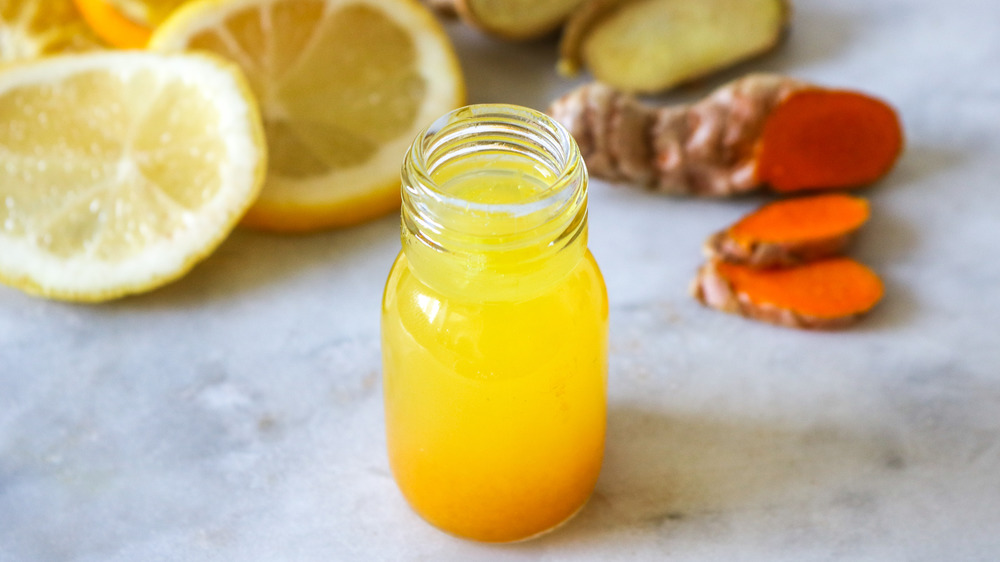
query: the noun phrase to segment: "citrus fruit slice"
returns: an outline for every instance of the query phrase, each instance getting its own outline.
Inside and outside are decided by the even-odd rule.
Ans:
[[[94,32],[110,44],[122,48],[141,48],[145,46],[153,29],[161,23],[179,6],[187,0],[74,0],[78,8]]]
[[[247,75],[261,106],[269,152],[269,169],[264,188],[243,222],[249,226],[277,231],[300,232],[354,224],[382,215],[399,206],[399,170],[405,151],[418,132],[438,116],[460,105],[464,97],[464,84],[452,46],[430,11],[413,0],[197,0],[184,5],[156,30],[149,48],[165,51],[196,49],[219,53],[239,63]]]
[[[152,289],[184,274],[224,239],[259,191],[267,164],[262,128],[253,99],[237,67],[216,57],[185,55],[172,56],[140,52],[105,52],[83,55],[51,57],[11,67],[0,73],[0,184],[0,281],[34,294],[69,300],[98,301]]]
[[[48,55],[67,52],[78,52],[102,48],[102,43],[87,26],[74,6],[71,0],[0,0],[0,62],[6,62],[33,59]]]
[[[144,25],[150,28],[154,28],[167,19],[172,12],[188,0],[104,0],[112,5],[121,13],[133,21]]]

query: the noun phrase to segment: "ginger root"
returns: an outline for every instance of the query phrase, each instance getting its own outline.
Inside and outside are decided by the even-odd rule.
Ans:
[[[787,0],[588,0],[567,22],[560,45],[559,69],[563,74],[574,75],[585,65],[597,80],[624,91],[650,93],[659,92],[728,67],[769,50],[777,45],[789,20],[790,11]]]
[[[710,260],[715,259],[757,268],[786,267],[837,255],[843,252],[857,231],[867,220],[870,214],[867,200],[842,194],[824,194],[779,201],[766,205],[742,218],[732,226],[709,237],[704,247],[705,254]]]
[[[570,15],[584,0],[423,0],[427,5],[439,13],[447,15],[456,14],[466,23],[486,33],[502,39],[514,41],[528,40],[542,37],[560,28]]]
[[[851,188],[869,184],[889,171],[901,152],[904,137],[896,112],[883,101],[857,92],[826,89],[787,77],[768,74],[751,74],[721,87],[696,104],[659,107],[647,106],[631,96],[600,83],[586,85],[555,101],[548,112],[576,138],[592,175],[611,181],[640,184],[665,193],[711,196],[724,196],[752,192],[765,186],[782,193],[821,189]]]
[[[883,296],[883,284],[876,274],[862,264],[848,258],[839,257],[812,262],[792,268],[760,269],[714,260],[710,261],[700,269],[691,288],[692,296],[707,306],[749,318],[787,327],[811,329],[833,329],[845,327],[855,322],[873,308]]]
[[[442,16],[450,18],[457,16],[456,0],[423,0],[423,3],[434,12]]]

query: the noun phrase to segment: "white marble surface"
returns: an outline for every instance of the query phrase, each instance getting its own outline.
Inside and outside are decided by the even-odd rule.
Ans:
[[[693,561],[864,560],[1000,560],[1000,264],[997,247],[1000,211],[1000,11],[995,1],[797,0],[792,34],[783,48],[726,76],[753,69],[778,70],[830,85],[864,89],[890,100],[901,112],[909,142],[904,156],[890,177],[868,191],[875,215],[856,246],[856,255],[883,274],[888,297],[860,327],[841,333],[807,333],[780,329],[703,309],[685,294],[704,237],[759,203],[759,198],[729,202],[676,200],[593,182],[591,247],[605,271],[612,307],[609,440],[605,467],[592,502],[571,524],[540,540],[511,546],[483,546],[451,538],[426,525],[406,507],[386,470],[379,375],[378,310],[381,287],[398,245],[397,219],[389,217],[355,229],[306,237],[278,237],[240,230],[186,278],[154,293],[100,306],[61,304],[0,288],[0,561],[653,560]],[[553,76],[554,44],[507,47],[452,26],[470,81],[470,102],[510,101],[540,107],[572,85]]]

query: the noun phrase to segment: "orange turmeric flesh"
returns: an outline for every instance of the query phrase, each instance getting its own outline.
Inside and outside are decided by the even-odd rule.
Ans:
[[[867,267],[849,258],[838,257],[812,262],[791,268],[761,269],[718,261],[711,261],[700,270],[692,288],[693,296],[707,306],[759,320],[790,327],[819,329],[838,328],[852,323],[870,310],[883,297],[884,287],[877,275]]]
[[[840,90],[806,89],[792,94],[775,108],[767,118],[758,146],[756,174],[759,180],[781,193],[801,190],[857,187],[874,182],[890,170],[901,151],[903,143],[902,129],[895,111],[881,100],[858,93]]]
[[[890,170],[902,150],[903,133],[895,111],[883,101],[863,94],[825,88],[776,74],[751,74],[728,83],[693,104],[653,106],[600,82],[584,85],[557,99],[548,110],[577,140],[591,175],[613,182],[640,185],[668,194],[719,197],[744,194],[768,188],[781,194],[806,190],[853,188],[872,183]]]
[[[833,258],[814,262],[793,268],[758,270],[734,264],[723,263],[719,265],[720,272],[731,282],[737,293],[745,295],[750,301],[760,304],[767,304],[815,317],[833,318],[856,314],[868,310],[883,296],[883,284],[869,268],[849,258]]]
[[[773,202],[747,215],[729,228],[710,237],[705,244],[705,253],[710,257],[760,268],[793,265],[841,254],[857,230],[866,222],[870,213],[868,203],[865,199],[839,194],[824,194]]]
[[[826,194],[778,201],[765,206],[741,219],[728,230],[729,236],[740,242],[747,243],[759,241],[788,243],[839,236],[857,229],[869,218],[870,213],[868,203],[865,199],[839,194]]]

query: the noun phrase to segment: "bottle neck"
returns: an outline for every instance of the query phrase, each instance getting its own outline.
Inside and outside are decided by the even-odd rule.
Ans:
[[[424,283],[445,294],[487,300],[523,298],[544,290],[564,278],[585,254],[587,233],[587,173],[577,146],[570,135],[551,118],[530,109],[505,105],[480,105],[459,109],[440,118],[417,138],[406,157],[402,173],[402,247],[413,273]]]

